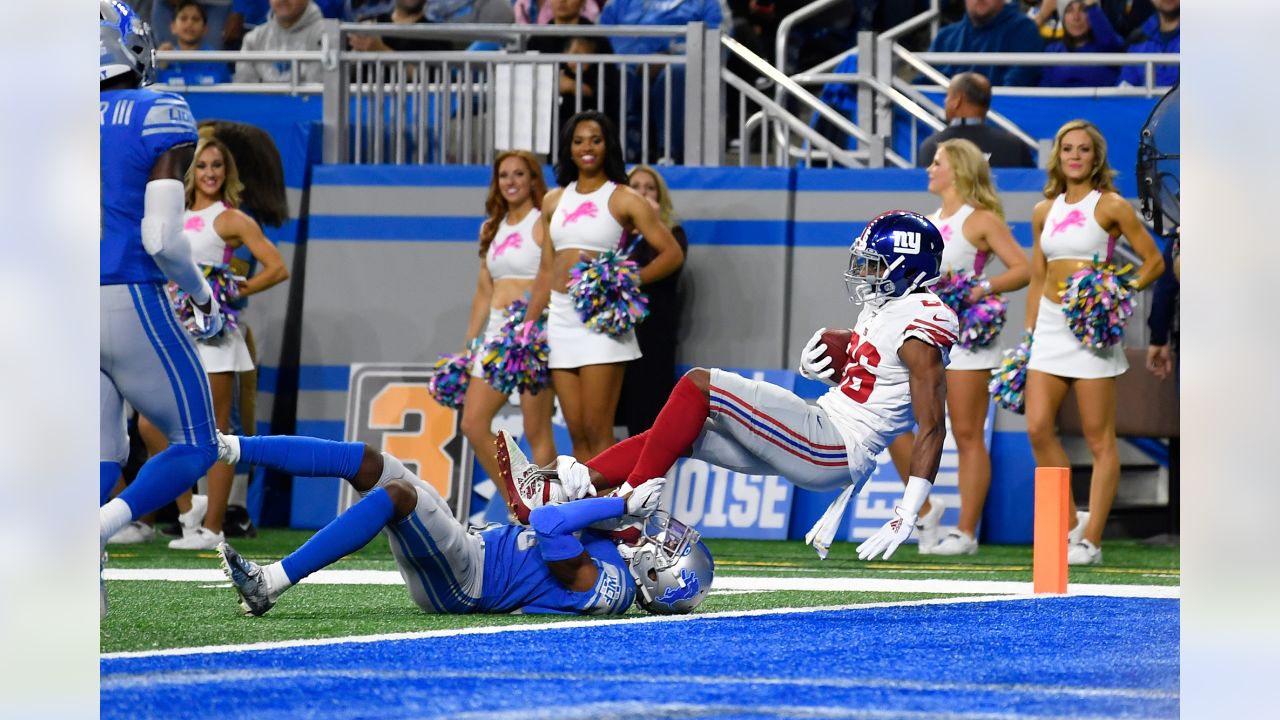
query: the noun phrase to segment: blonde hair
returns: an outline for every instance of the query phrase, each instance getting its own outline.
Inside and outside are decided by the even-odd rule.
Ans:
[[[642,172],[649,174],[654,180],[658,193],[659,217],[663,225],[670,229],[679,223],[679,219],[673,208],[670,191],[662,175],[651,166],[641,164],[633,167],[627,176],[628,184],[637,173]]]
[[[505,197],[499,187],[499,172],[501,164],[508,158],[519,157],[525,162],[530,178],[530,191],[534,207],[540,210],[543,198],[548,192],[541,165],[534,154],[526,150],[508,150],[498,154],[493,162],[491,180],[485,202],[486,218],[480,229],[480,257],[486,256],[489,248],[498,231],[500,224],[505,218],[510,209]]]
[[[1086,120],[1078,119],[1067,122],[1057,131],[1051,155],[1047,167],[1048,178],[1044,188],[1044,195],[1051,200],[1066,191],[1067,181],[1061,166],[1061,156],[1063,141],[1066,134],[1075,130],[1083,130],[1089,137],[1093,145],[1095,162],[1088,179],[1091,188],[1106,192],[1117,192],[1113,181],[1118,173],[1108,164],[1106,140],[1096,126]]]
[[[227,205],[233,208],[238,208],[244,186],[240,179],[234,157],[224,143],[214,137],[201,135],[196,148],[192,163],[188,168],[184,178],[186,207],[191,207],[194,203],[196,191],[196,168],[197,160],[206,149],[213,148],[218,149],[223,158],[225,174],[224,181],[220,191],[222,201]]]
[[[989,164],[981,150],[970,140],[957,138],[939,142],[938,147],[945,152],[952,170],[953,183],[960,198],[967,204],[992,212],[1003,221],[1005,217],[1002,203],[996,191]]]

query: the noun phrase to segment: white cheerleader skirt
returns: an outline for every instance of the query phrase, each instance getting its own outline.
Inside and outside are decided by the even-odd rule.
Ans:
[[[571,369],[590,365],[626,362],[642,357],[641,351],[633,329],[616,338],[591,330],[580,320],[569,295],[552,291],[547,327],[549,350],[549,369]]]
[[[999,367],[1002,359],[1002,349],[998,343],[999,335],[989,345],[971,350],[964,348],[957,344],[949,352],[950,362],[947,366],[946,370],[992,370]]]
[[[489,318],[482,339],[482,345],[486,345],[492,340],[497,337],[506,318],[505,308],[491,308]],[[471,377],[483,379],[482,358],[484,352],[478,352],[474,358],[470,370]]]
[[[254,363],[240,329],[226,330],[217,337],[207,340],[197,340],[196,345],[206,373],[235,372],[242,372],[254,370]]]
[[[1069,328],[1061,305],[1041,298],[1027,368],[1061,377],[1083,379],[1114,377],[1124,373],[1129,366],[1122,344],[1112,345],[1102,349],[1089,348],[1082,344]]]

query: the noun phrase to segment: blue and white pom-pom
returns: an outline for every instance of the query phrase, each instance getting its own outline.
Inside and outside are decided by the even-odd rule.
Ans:
[[[224,320],[223,328],[215,337],[220,337],[237,329],[239,311],[232,307],[231,301],[239,297],[239,286],[229,264],[200,265],[204,276],[209,284],[213,296],[219,303]],[[201,332],[195,319],[188,293],[179,288],[176,283],[168,282],[167,289],[175,312],[186,330],[194,337],[200,338]]]
[[[548,358],[549,354],[544,315],[531,325],[524,323],[528,305],[525,299],[516,299],[507,307],[505,320],[498,334],[484,346],[481,352],[481,366],[485,381],[497,390],[505,394],[530,392],[535,394],[549,385]]]
[[[1061,285],[1063,302],[1062,308],[1072,332],[1084,346],[1095,349],[1101,349],[1121,342],[1125,326],[1133,311],[1132,299],[1136,282],[1131,264],[1118,269],[1115,264],[1100,261],[1096,255],[1092,263],[1074,273]]]
[[[613,251],[607,251],[592,259],[579,261],[571,270],[569,293],[579,317],[591,330],[615,337],[624,334],[646,318],[649,312],[647,295],[640,290],[638,266],[635,262]]]
[[[467,350],[461,353],[441,354],[435,364],[433,373],[428,383],[428,392],[440,405],[461,410],[471,376],[470,369],[475,355],[477,343],[473,343]]]
[[[1025,410],[1025,387],[1028,361],[1030,356],[1032,339],[1032,331],[1027,331],[1024,335],[1023,340],[1015,347],[1005,351],[1000,366],[992,372],[992,379],[989,384],[989,390],[994,400],[1001,406],[1015,413],[1023,414]]]
[[[1003,295],[993,293],[985,295],[976,302],[970,301],[973,288],[981,285],[982,277],[962,269],[944,273],[932,288],[933,292],[957,314],[960,329],[958,343],[963,348],[972,350],[987,346],[999,336],[1007,317],[1007,303]]]

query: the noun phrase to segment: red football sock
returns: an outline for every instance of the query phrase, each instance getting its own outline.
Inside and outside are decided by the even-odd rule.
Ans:
[[[649,432],[649,437],[634,467],[626,479],[630,486],[637,486],[652,478],[665,475],[678,458],[688,453],[692,445],[699,435],[709,414],[709,399],[689,377],[683,377],[676,385]]]
[[[585,463],[587,467],[601,474],[608,482],[610,488],[617,487],[623,484],[638,461],[651,430],[646,430],[615,444]]]

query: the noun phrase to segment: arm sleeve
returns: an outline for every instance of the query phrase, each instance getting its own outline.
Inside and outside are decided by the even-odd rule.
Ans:
[[[175,179],[160,179],[147,183],[144,198],[144,214],[141,224],[141,230],[144,246],[165,276],[176,283],[199,304],[207,303],[211,296],[210,288],[202,273],[193,262],[190,245],[182,230],[182,219],[185,195],[182,183]]]
[[[557,505],[545,505],[534,509],[530,514],[530,523],[537,535],[539,548],[545,562],[565,560],[580,555],[584,549],[580,541],[572,534],[595,522],[621,516],[625,510],[625,500],[617,497],[584,499]]]

